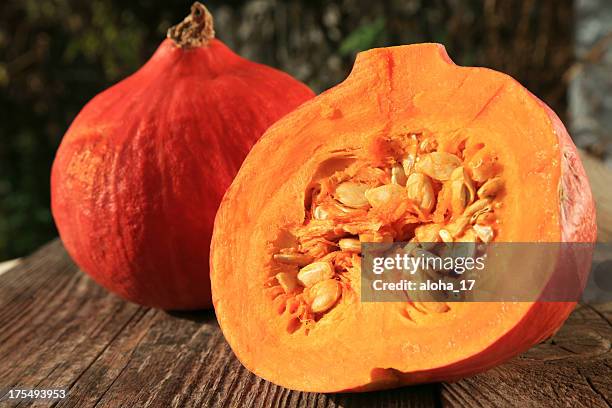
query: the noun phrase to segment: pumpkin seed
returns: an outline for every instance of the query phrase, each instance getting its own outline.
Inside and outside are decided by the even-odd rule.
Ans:
[[[338,201],[347,206],[355,208],[362,208],[368,206],[368,201],[366,200],[365,193],[369,187],[366,185],[353,182],[343,182],[337,186],[335,191],[335,195]]]
[[[393,184],[397,184],[403,186],[407,185],[406,184],[407,180],[406,174],[403,167],[402,166],[398,164],[394,164],[391,169],[391,181]]]
[[[473,180],[479,183],[483,183],[495,176],[495,160],[485,151],[482,150],[474,156],[468,163],[468,166],[470,170]]]
[[[418,207],[427,212],[431,212],[435,204],[435,198],[432,181],[427,175],[420,173],[413,173],[408,178],[406,185],[406,187],[408,198],[416,203]]]
[[[416,159],[414,154],[409,154],[407,157],[402,160],[401,164],[405,175],[408,175],[412,173]]]
[[[476,213],[483,210],[488,207],[491,201],[489,198],[484,198],[479,200],[478,200],[473,203],[464,210],[463,215],[470,217]]]
[[[327,279],[316,284],[309,289],[309,296],[312,300],[310,307],[313,313],[322,313],[334,306],[340,297],[341,291],[340,283],[333,279]]]
[[[349,252],[361,253],[361,242],[357,239],[348,238],[344,238],[339,240],[338,244],[341,250]]]
[[[279,283],[285,292],[286,293],[291,293],[295,291],[299,286],[296,274],[287,272],[282,272],[277,274],[276,273],[276,278]]]
[[[304,266],[310,264],[314,260],[312,256],[306,254],[294,253],[278,253],[273,255],[273,259],[278,262],[291,265]]]
[[[340,203],[335,201],[333,204],[334,208],[345,214],[349,214],[353,213],[354,214],[360,212],[364,210],[364,208],[357,208],[349,207]]]
[[[491,206],[492,205],[486,205],[485,207],[475,212],[474,213],[470,218],[470,223],[476,223],[478,219],[486,214],[490,214],[493,210]]]
[[[297,279],[302,285],[306,287],[310,287],[320,282],[333,277],[334,275],[334,270],[332,265],[328,262],[314,262],[300,269],[297,275]]]
[[[454,169],[461,166],[461,159],[455,155],[444,152],[434,152],[423,155],[415,165],[416,170],[427,175],[436,180],[445,181],[449,180]]]
[[[462,213],[467,206],[473,201],[476,193],[472,181],[467,174],[463,167],[457,167],[452,173],[450,178],[451,186],[451,202],[453,213],[458,214]]]
[[[484,226],[476,224],[472,227],[478,237],[481,241],[485,243],[489,243],[493,239],[494,233],[492,227],[488,226]]]
[[[496,177],[486,181],[478,190],[478,197],[481,198],[487,197],[494,196],[500,191],[503,185],[502,178]]]
[[[402,195],[403,197],[404,192],[404,188],[396,184],[387,184],[381,186],[369,189],[365,193],[365,197],[368,203],[373,207],[379,207],[389,202],[391,202],[394,196]]]

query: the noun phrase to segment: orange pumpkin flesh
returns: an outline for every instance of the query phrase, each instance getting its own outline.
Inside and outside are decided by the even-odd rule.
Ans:
[[[411,137],[426,145],[420,159],[430,150],[457,154],[473,180],[482,171],[503,181],[503,189],[491,200],[492,216],[482,222],[493,230],[494,242],[592,242],[595,238],[594,208],[586,177],[571,140],[553,112],[510,77],[488,69],[456,67],[439,44],[422,44],[367,51],[359,55],[349,79],[299,108],[271,127],[251,151],[224,199],[216,218],[211,250],[211,276],[214,308],[224,335],[242,364],[259,376],[292,389],[323,392],[372,390],[429,381],[450,380],[485,370],[512,357],[551,335],[561,326],[575,304],[570,302],[513,302],[422,304],[415,307],[406,303],[360,303],[357,255],[345,251],[332,255],[340,238],[364,241],[409,240],[416,234],[412,228],[433,222],[445,226],[453,221],[452,209],[424,211],[427,221],[404,227],[401,218],[419,212],[410,201],[394,201],[392,206],[364,210],[329,207],[340,199],[338,185],[343,181],[365,183],[369,189],[390,182],[390,168],[412,147]],[[290,254],[306,257],[297,263],[332,260],[341,294],[322,308],[312,300],[319,294],[299,283],[292,289],[285,280],[297,273],[299,266],[287,264],[285,258]],[[445,202],[436,181],[437,207]],[[542,272],[552,274],[554,261]],[[327,231],[317,236],[317,227]]]

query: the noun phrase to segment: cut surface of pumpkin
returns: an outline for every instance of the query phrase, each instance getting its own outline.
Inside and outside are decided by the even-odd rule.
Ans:
[[[512,78],[489,69],[454,66],[442,46],[433,43],[371,50],[360,54],[349,78],[274,124],[252,150],[224,199],[216,218],[211,254],[213,300],[221,329],[242,364],[259,376],[292,389],[321,392],[370,390],[423,382],[455,379],[488,369],[542,341],[559,328],[575,305],[571,302],[416,302],[368,303],[360,301],[361,244],[406,241],[422,252],[434,243],[465,242],[593,242],[595,236],[594,209],[589,187],[573,143],[556,115]]]

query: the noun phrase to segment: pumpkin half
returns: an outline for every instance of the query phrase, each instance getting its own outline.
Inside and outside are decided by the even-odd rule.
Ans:
[[[212,306],[208,269],[210,243],[215,214],[222,197],[252,145],[271,124],[314,95],[308,87],[283,72],[241,58],[214,37],[212,17],[203,5],[196,2],[186,20],[169,30],[168,35],[148,62],[134,74],[96,96],[79,113],[63,138],[52,167],[51,186],[52,212],[64,245],[78,265],[104,287],[126,299],[143,305],[167,309],[198,309]]]
[[[588,183],[574,144],[556,114],[512,78],[490,69],[456,66],[439,44],[421,44],[371,50],[360,54],[348,79],[312,100],[273,125],[253,148],[224,198],[216,218],[211,251],[211,275],[214,307],[223,333],[240,361],[258,376],[292,389],[323,392],[373,390],[429,381],[450,380],[482,371],[514,356],[555,333],[575,306],[574,302],[368,303],[359,301],[359,254],[361,242],[411,241],[416,242],[593,242],[596,232],[593,201]],[[577,272],[584,276],[588,267]]]

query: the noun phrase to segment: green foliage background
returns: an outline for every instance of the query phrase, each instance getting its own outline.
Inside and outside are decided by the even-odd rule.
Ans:
[[[188,13],[190,1],[122,0],[15,0],[1,2],[0,8],[0,260],[25,255],[56,235],[49,207],[49,173],[55,151],[67,127],[83,105],[97,93],[133,72],[153,53],[169,26],[179,21]],[[565,86],[563,76],[572,61],[572,2],[512,0],[501,2],[485,0],[384,0],[373,2],[359,0],[313,1],[246,0],[221,2],[205,2],[215,17],[217,35],[242,56],[278,67],[302,80],[319,92],[341,81],[350,70],[356,52],[373,47],[428,41],[443,42],[458,63],[487,66],[510,73],[565,116]]]

